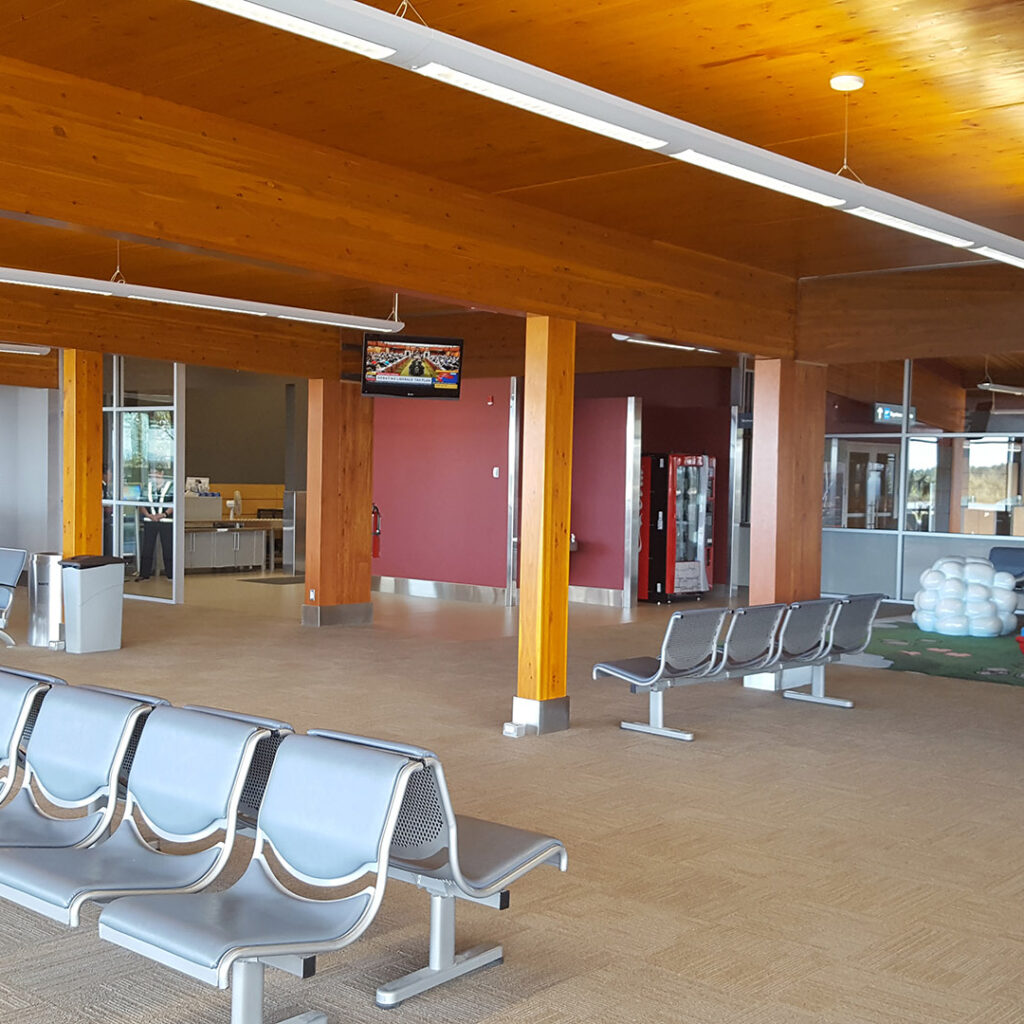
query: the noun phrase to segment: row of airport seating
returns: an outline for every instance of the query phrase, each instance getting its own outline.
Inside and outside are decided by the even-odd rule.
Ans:
[[[621,728],[686,741],[694,739],[693,733],[664,727],[664,692],[670,688],[754,676],[771,677],[773,689],[781,689],[784,697],[839,707],[852,708],[852,701],[825,695],[825,665],[864,650],[870,640],[872,625],[884,594],[865,594],[836,599],[821,599],[781,604],[679,611],[670,616],[659,657],[639,657],[594,665],[593,679],[612,677],[629,683],[631,692],[649,694],[649,722],[621,722]],[[810,686],[810,693],[795,687]]]
[[[216,987],[232,989],[231,1024],[262,1024],[264,970],[271,966],[305,978],[315,973],[317,956],[347,946],[361,936],[377,914],[388,877],[411,883],[431,895],[429,965],[377,990],[377,1003],[384,1008],[503,958],[501,946],[480,947],[455,955],[455,903],[459,899],[503,909],[508,906],[508,885],[544,862],[566,870],[566,851],[555,838],[453,813],[442,765],[434,753],[418,747],[325,730],[298,734],[284,722],[199,706],[174,707],[161,698],[95,687],[67,685],[62,679],[0,668],[0,767],[7,767],[0,796],[0,897],[71,926],[79,926],[83,905],[100,903],[99,936]],[[244,873],[227,888],[225,870],[240,835],[252,836],[252,853]],[[372,883],[338,898],[335,890],[373,875]],[[324,1014],[307,1013],[292,1022],[326,1024]],[[308,886],[326,897],[311,900]]]

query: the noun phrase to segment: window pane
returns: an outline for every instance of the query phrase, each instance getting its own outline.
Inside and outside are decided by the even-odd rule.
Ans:
[[[846,440],[835,438],[827,441],[823,498],[823,525],[856,529],[884,530],[895,529],[899,483],[899,441]]]
[[[124,406],[149,406],[172,405],[174,393],[174,364],[170,362],[124,357],[122,382],[124,398],[123,402]]]

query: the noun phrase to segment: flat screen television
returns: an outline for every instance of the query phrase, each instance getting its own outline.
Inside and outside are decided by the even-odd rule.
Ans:
[[[460,339],[365,333],[363,347],[362,394],[376,396],[419,397],[457,399],[460,394],[463,341]]]

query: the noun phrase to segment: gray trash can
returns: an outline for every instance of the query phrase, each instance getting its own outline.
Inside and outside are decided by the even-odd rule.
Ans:
[[[29,592],[29,614],[28,645],[46,647],[60,644],[63,639],[63,612],[61,554],[44,552],[31,554],[29,560],[28,588]]]
[[[65,611],[65,650],[70,653],[86,653],[119,649],[121,645],[124,572],[123,559],[105,556],[78,556],[61,561]]]

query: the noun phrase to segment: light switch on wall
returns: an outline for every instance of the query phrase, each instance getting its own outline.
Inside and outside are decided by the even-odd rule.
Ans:
[[[494,479],[500,479],[500,467],[494,466],[492,469],[492,475]]]

